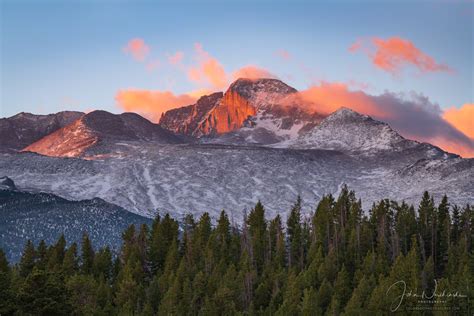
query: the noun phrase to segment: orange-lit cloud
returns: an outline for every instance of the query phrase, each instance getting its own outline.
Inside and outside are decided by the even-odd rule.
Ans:
[[[148,90],[140,90],[131,89],[127,90],[122,90],[117,93],[115,97],[117,103],[124,111],[140,113],[149,119],[154,122],[158,122],[162,113],[171,109],[192,104],[196,102],[198,93],[194,93],[194,95],[186,94],[176,95],[170,91]]]
[[[209,85],[216,89],[223,89],[227,86],[228,82],[227,76],[224,68],[218,60],[205,51],[200,43],[195,44],[196,57],[198,64],[189,68],[188,71],[188,77],[191,81],[201,85]]]
[[[464,104],[461,108],[457,108],[453,107],[446,110],[443,114],[443,118],[452,125],[469,137],[474,139],[474,104]]]
[[[349,51],[354,52],[361,51],[368,55],[374,65],[378,68],[395,75],[400,73],[405,68],[408,66],[412,66],[418,69],[421,73],[434,72],[451,72],[452,70],[446,65],[438,63],[430,56],[423,52],[410,41],[399,37],[392,37],[387,39],[375,38],[371,38],[370,41],[358,40],[349,47]]]
[[[370,115],[382,117],[387,116],[379,107],[369,95],[361,91],[353,91],[349,90],[348,85],[344,83],[332,82],[334,83],[322,82],[320,84],[312,86],[305,90],[301,91],[285,101],[289,105],[294,105],[294,104],[305,107],[309,112],[316,112],[327,115],[342,107],[348,107],[358,112]]]
[[[168,58],[169,63],[173,65],[176,65],[181,63],[184,57],[184,53],[180,51],[177,51],[177,52],[170,56]]]
[[[472,132],[471,122],[473,122],[472,107],[468,105],[456,111],[452,110],[443,113],[439,106],[431,102],[427,97],[414,93],[407,95],[398,94],[387,92],[381,95],[371,95],[359,90],[350,90],[346,83],[335,83],[321,82],[295,94],[285,100],[285,105],[302,107],[309,112],[316,112],[327,115],[344,106],[352,109],[360,113],[369,115],[375,119],[386,122],[395,130],[405,137],[419,141],[432,143],[447,151],[453,152],[466,157],[474,157],[474,139],[470,136]],[[464,116],[471,118],[464,120]]]
[[[135,39],[131,39],[123,49],[123,50],[126,54],[130,54],[135,60],[140,61],[144,61],[148,54],[149,54],[150,50],[149,46],[145,43],[143,39],[139,38],[133,38]]]
[[[239,69],[232,74],[233,81],[239,78],[255,79],[266,78],[278,78],[273,74],[268,71],[268,70],[252,65],[248,65]]]
[[[291,59],[291,55],[287,50],[281,49],[277,51],[276,50],[276,55],[284,60],[288,60]]]

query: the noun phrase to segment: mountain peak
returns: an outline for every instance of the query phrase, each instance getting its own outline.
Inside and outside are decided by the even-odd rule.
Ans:
[[[299,148],[316,148],[337,150],[355,152],[366,154],[371,154],[385,150],[395,150],[407,148],[418,144],[413,141],[407,140],[400,135],[387,124],[373,119],[367,115],[361,114],[349,108],[343,107],[328,116],[312,129],[299,137],[292,146]]]
[[[253,79],[245,78],[239,78],[230,85],[228,91],[234,91],[238,93],[243,97],[247,99],[251,98],[253,96],[258,92],[273,93],[286,94],[293,93],[297,92],[297,90],[278,79],[268,78]]]
[[[118,141],[136,141],[140,140],[166,144],[171,143],[182,143],[181,139],[175,135],[135,113],[131,113],[113,114],[106,111],[98,110],[86,114],[74,122],[52,133],[23,149],[23,151],[30,151],[49,156],[70,157],[74,157],[83,156],[91,152],[91,149],[100,147],[102,151],[107,149],[108,144],[115,143]]]
[[[82,116],[85,113],[72,111],[64,111],[53,114],[43,115],[38,115],[30,113],[22,112],[10,117],[0,119],[0,151],[13,152],[20,150],[44,137],[49,134],[73,122]]]
[[[325,120],[344,119],[356,119],[363,120],[370,119],[370,117],[364,114],[362,114],[347,107],[342,107],[337,110],[329,115]]]

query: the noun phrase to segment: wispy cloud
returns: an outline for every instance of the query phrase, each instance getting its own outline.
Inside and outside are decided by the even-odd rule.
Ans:
[[[203,85],[209,85],[214,88],[218,89],[222,89],[227,86],[228,80],[225,70],[221,63],[215,58],[211,56],[208,52],[204,50],[202,44],[196,42],[195,47],[197,65],[190,67],[187,72],[189,80],[198,84]]]
[[[437,72],[452,72],[452,69],[446,65],[436,62],[434,58],[425,53],[418,48],[409,40],[398,37],[393,37],[385,39],[375,37],[368,40],[359,39],[349,47],[349,51],[354,53],[360,51],[367,55],[370,59],[374,66],[382,70],[390,73],[394,75],[398,75],[406,68],[411,66],[417,69],[420,73]]]
[[[235,80],[241,78],[253,79],[266,78],[277,78],[277,76],[271,73],[267,70],[257,66],[253,65],[249,65],[241,68],[234,72],[232,75],[233,80]]]
[[[139,38],[134,38],[129,41],[123,49],[123,50],[126,54],[130,54],[135,60],[140,61],[144,61],[150,52],[150,49],[143,39]]]

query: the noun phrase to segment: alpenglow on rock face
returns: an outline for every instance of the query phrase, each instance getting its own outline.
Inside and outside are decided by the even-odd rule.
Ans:
[[[160,120],[160,125],[174,132],[196,137],[200,137],[206,135],[219,135],[240,129],[248,119],[263,111],[267,111],[285,97],[290,94],[298,91],[277,79],[237,79],[224,94],[218,93],[202,97],[196,104],[176,109],[171,110],[163,114]]]
[[[264,203],[269,216],[286,213],[299,194],[303,198],[305,211],[311,211],[323,194],[336,194],[344,183],[361,197],[365,211],[380,198],[390,198],[416,204],[425,189],[438,199],[446,193],[453,204],[474,204],[473,190],[474,159],[463,159],[429,144],[405,139],[386,124],[345,108],[341,109],[326,117],[313,113],[308,113],[306,107],[294,104],[296,90],[275,79],[248,80],[241,78],[231,85],[225,94],[217,93],[201,98],[196,104],[169,111],[161,119],[161,127],[135,114],[114,115],[103,111],[92,112],[71,124],[45,137],[28,148],[52,157],[24,152],[0,155],[0,173],[13,178],[19,187],[53,193],[72,200],[92,199],[97,197],[140,215],[153,216],[158,211],[171,213],[179,218],[188,213],[198,215],[206,211],[216,217],[223,208],[234,216],[235,221],[242,221],[242,212],[254,206],[258,199]],[[75,157],[80,159],[66,159],[62,157]]]
[[[45,115],[37,115],[23,112],[8,118],[0,118],[0,152],[14,152],[20,150],[34,142],[61,128],[70,124],[81,117],[85,113],[70,111],[64,111],[53,114]]]
[[[167,144],[181,143],[182,141],[179,137],[135,113],[125,113],[118,115],[112,114],[105,111],[93,111],[83,116],[71,124],[60,129],[51,134],[28,146],[23,150],[37,153],[49,156],[64,157],[78,157],[92,154],[97,150],[120,141],[152,141],[156,143]]]

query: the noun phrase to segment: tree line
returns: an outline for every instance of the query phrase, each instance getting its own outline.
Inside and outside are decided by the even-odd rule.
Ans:
[[[331,195],[323,196],[312,214],[302,214],[300,197],[292,206],[285,223],[280,215],[266,219],[264,206],[259,202],[244,217],[242,226],[233,226],[224,210],[214,225],[207,212],[197,220],[188,214],[180,223],[168,214],[156,217],[151,226],[130,227],[122,233],[122,247],[116,255],[110,248],[95,249],[85,232],[80,245],[67,243],[62,235],[54,245],[26,243],[20,262],[14,266],[7,262],[4,252],[0,250],[0,315],[384,315],[394,311],[417,315],[473,312],[474,300],[473,208],[468,205],[462,208],[450,205],[446,195],[437,206],[432,197],[425,191],[417,208],[385,199],[373,204],[369,212],[364,212],[354,192],[344,188],[336,199]]]

